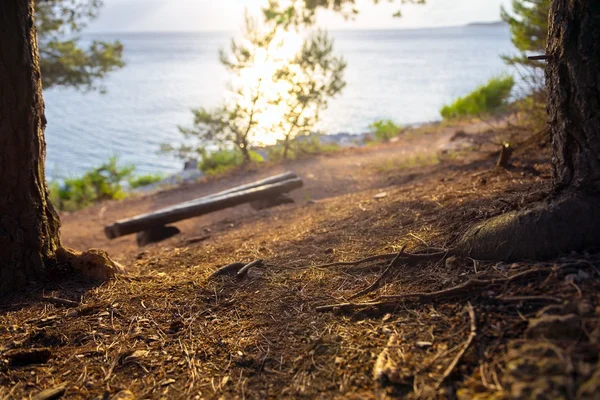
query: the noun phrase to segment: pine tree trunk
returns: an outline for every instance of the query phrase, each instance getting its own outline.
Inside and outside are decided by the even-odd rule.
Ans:
[[[57,215],[49,201],[45,178],[45,153],[44,130],[45,122],[38,49],[34,20],[34,0],[0,0],[0,7],[0,290],[0,294],[17,289],[29,282],[41,278],[54,261],[56,249],[60,246],[59,229],[60,223]]]
[[[456,245],[454,251],[458,254],[467,255],[473,258],[495,260],[546,259],[574,251],[592,251],[600,249],[600,0],[554,0],[550,11],[547,53],[549,57],[546,72],[546,80],[548,96],[548,110],[551,126],[553,182],[555,193],[547,201],[535,204],[523,210],[504,214],[470,228]]]
[[[283,159],[287,161],[289,149],[290,145],[289,135],[285,137],[284,146]]]
[[[550,14],[547,53],[550,57],[546,70],[548,98],[548,109],[551,125],[553,184],[558,191],[569,189],[582,190],[589,193],[600,193],[600,0],[555,0],[552,4]]]

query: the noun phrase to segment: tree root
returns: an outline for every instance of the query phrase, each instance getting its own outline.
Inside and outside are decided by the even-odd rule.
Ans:
[[[468,230],[451,251],[458,255],[480,260],[510,261],[527,260],[542,260],[554,258],[562,254],[594,248],[600,246],[600,197],[577,192],[567,192],[553,200],[537,203],[524,210],[507,213],[485,221]]]
[[[429,254],[414,254],[404,253],[402,259],[405,264],[412,265],[430,261],[439,261],[451,256],[467,257],[478,260],[498,261],[545,260],[575,251],[587,250],[600,246],[600,196],[593,196],[578,192],[567,192],[552,200],[536,203],[525,210],[509,212],[485,221],[469,229],[452,248]],[[316,268],[328,268],[342,266],[354,266],[371,262],[393,260],[398,253],[376,255],[354,261],[318,265]]]
[[[220,268],[210,275],[207,279],[210,280],[215,278],[219,276],[228,275],[234,275],[238,273],[243,267],[247,265],[246,263],[239,262],[235,262],[230,264],[229,264]]]
[[[403,252],[400,261],[406,264],[413,265],[430,261],[439,261],[456,254],[450,250],[441,251],[429,254],[412,254]],[[376,255],[354,261],[329,263],[330,264],[323,264],[315,266],[314,268],[329,268],[341,266],[356,266],[362,264],[371,262],[392,260],[399,255],[397,253],[389,253],[385,254]]]
[[[240,279],[246,277],[250,269],[254,267],[260,267],[264,265],[264,261],[263,259],[259,259],[257,260],[252,262],[246,265],[237,272],[237,278]]]
[[[265,260],[259,259],[249,263],[237,262],[230,264],[220,268],[210,275],[207,279],[211,280],[219,276],[228,275],[235,275],[240,279],[245,277],[251,268],[259,266],[263,266]]]
[[[375,307],[393,306],[400,302],[419,303],[430,303],[449,300],[459,297],[467,297],[479,294],[495,286],[509,283],[539,275],[547,276],[554,272],[576,268],[589,267],[589,265],[584,263],[577,263],[575,264],[567,264],[559,267],[543,268],[534,268],[514,275],[510,277],[504,278],[482,280],[478,279],[471,279],[460,285],[451,288],[429,293],[409,293],[398,295],[394,295],[380,296],[375,300],[371,302],[357,303],[342,303],[317,307],[316,312],[349,311],[366,308]]]
[[[115,278],[117,275],[125,273],[125,268],[117,262],[111,259],[109,255],[105,251],[97,249],[91,249],[85,252],[81,252],[65,247],[60,247],[56,252],[57,263],[63,264],[71,266],[75,272],[84,278],[91,281],[106,281]]]
[[[378,288],[383,280],[390,272],[394,268],[395,268],[401,264],[401,258],[405,250],[406,246],[403,246],[399,253],[397,255],[387,267],[377,280],[370,285],[366,288],[355,294],[350,297],[351,300],[362,296],[372,292]]]

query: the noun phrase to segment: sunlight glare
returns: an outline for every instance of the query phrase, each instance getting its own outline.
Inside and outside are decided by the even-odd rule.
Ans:
[[[279,30],[268,48],[254,48],[254,63],[243,70],[239,75],[232,78],[232,86],[238,90],[234,100],[244,107],[252,108],[253,104],[257,112],[256,117],[257,129],[251,139],[263,145],[272,145],[283,136],[283,132],[278,132],[274,127],[280,123],[283,112],[282,106],[272,103],[278,99],[285,100],[287,86],[286,82],[275,82],[273,78],[277,71],[288,64],[301,48],[303,41],[301,34],[295,31],[287,31]],[[256,100],[258,91],[263,94]]]

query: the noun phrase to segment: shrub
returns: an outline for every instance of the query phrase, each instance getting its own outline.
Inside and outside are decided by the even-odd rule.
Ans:
[[[135,168],[132,166],[126,166],[122,167],[118,166],[117,157],[111,157],[108,161],[100,166],[89,171],[80,177],[65,179],[62,183],[54,182],[49,185],[50,198],[54,206],[61,210],[74,211],[91,205],[98,201],[116,199],[123,199],[125,196],[122,185],[122,182],[128,179],[132,174]]]
[[[500,111],[506,107],[515,83],[513,76],[501,76],[492,78],[487,83],[476,88],[474,91],[463,97],[459,98],[452,103],[443,107],[440,112],[444,119],[448,119],[472,116],[479,116],[494,113]]]
[[[130,188],[135,188],[147,186],[160,181],[164,178],[162,174],[146,174],[148,175],[143,175],[135,177],[130,178],[128,181]]]
[[[319,136],[314,134],[308,137],[304,136],[295,138],[289,142],[287,155],[285,149],[285,144],[278,144],[267,148],[267,157],[269,161],[281,161],[285,159],[297,159],[304,156],[311,155],[315,155],[335,152],[340,149],[339,145],[332,143],[321,143]]]
[[[394,123],[392,120],[387,119],[385,120],[380,120],[373,123],[369,126],[372,135],[374,135],[374,141],[379,142],[386,142],[394,137],[398,136],[402,128]]]
[[[240,150],[236,148],[229,150],[223,149],[211,153],[205,152],[204,153],[198,167],[202,172],[208,175],[215,175],[226,171],[241,165],[245,162],[244,156]],[[250,162],[259,163],[263,161],[263,158],[257,153],[253,151],[249,151]]]

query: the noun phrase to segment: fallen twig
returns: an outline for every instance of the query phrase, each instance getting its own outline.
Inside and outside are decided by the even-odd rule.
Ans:
[[[237,277],[240,278],[244,278],[247,274],[248,272],[251,268],[259,266],[263,266],[264,262],[264,260],[263,259],[259,259],[257,260],[252,262],[246,265],[240,269],[237,273]]]
[[[445,371],[441,378],[437,383],[434,390],[438,390],[441,386],[452,373],[472,343],[477,334],[476,319],[475,311],[471,303],[468,303],[467,307],[470,318],[470,333],[468,338],[463,347],[456,356],[452,362]]]
[[[355,294],[350,297],[351,300],[362,296],[372,292],[377,289],[383,280],[389,273],[392,269],[397,267],[401,262],[401,258],[407,245],[404,245],[396,256],[387,267],[377,280],[370,285],[366,288]]]
[[[562,303],[563,300],[559,298],[547,296],[508,296],[504,297],[494,297],[490,299],[492,300],[507,303],[533,302],[541,302],[558,303]]]
[[[247,265],[246,263],[236,262],[231,264],[230,264],[220,268],[208,277],[209,280],[214,278],[218,276],[227,275],[231,275],[235,274],[245,266]]]
[[[199,243],[207,240],[211,238],[211,236],[209,235],[204,235],[202,236],[198,236],[186,239],[184,243],[187,245],[189,245]]]
[[[55,305],[59,305],[69,307],[76,307],[80,306],[80,303],[75,301],[60,298],[56,297],[41,297],[41,301],[53,304]]]
[[[58,399],[60,398],[66,393],[67,389],[66,385],[62,385],[64,386],[60,386],[53,388],[47,389],[39,393],[32,397],[32,400],[49,400]]]

